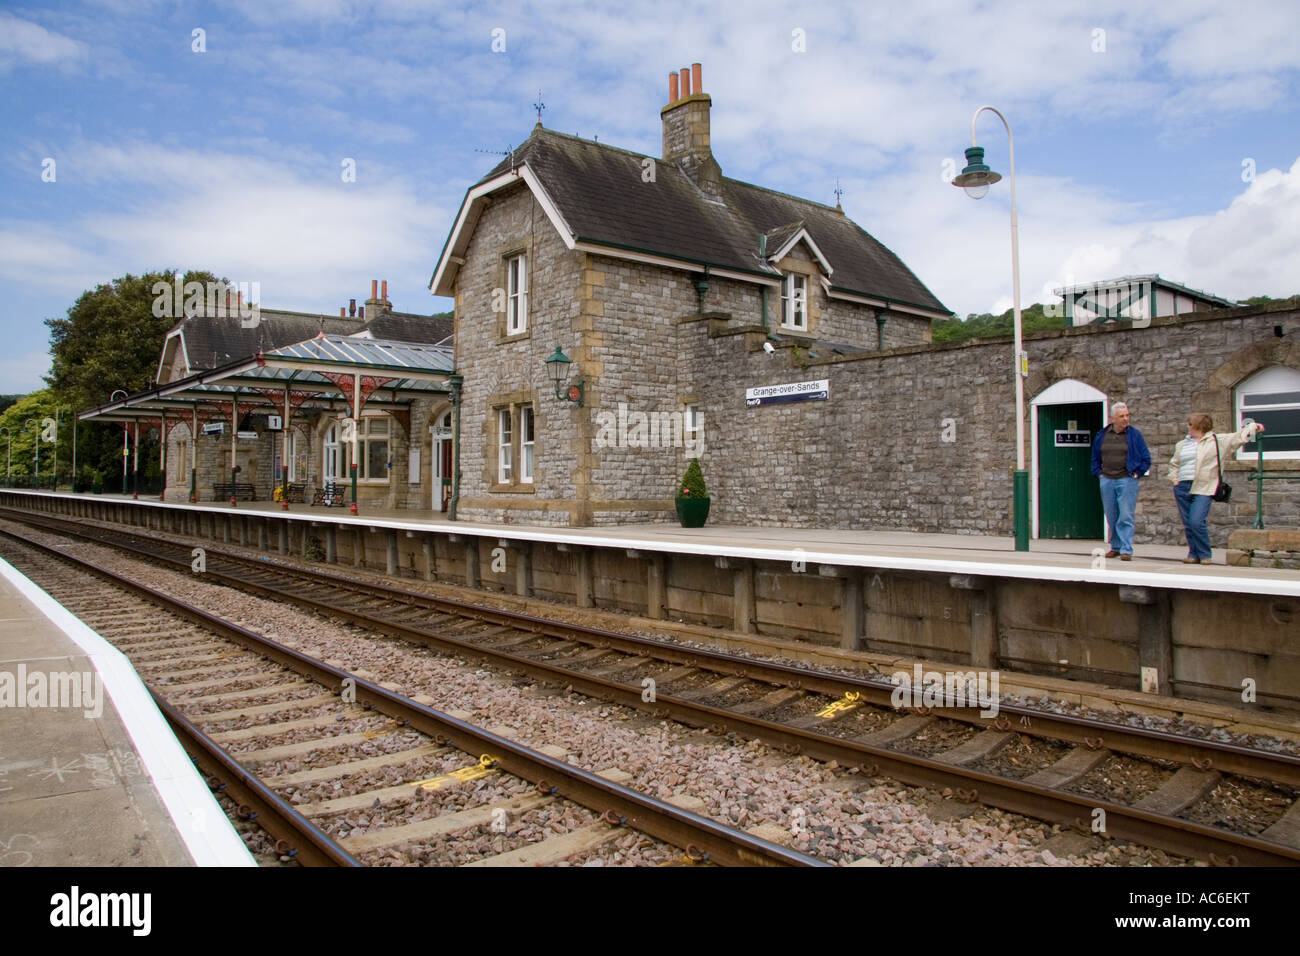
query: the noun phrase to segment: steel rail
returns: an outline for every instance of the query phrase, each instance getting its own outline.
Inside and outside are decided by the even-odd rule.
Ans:
[[[374,582],[361,582],[330,572],[276,564],[275,574],[292,576],[309,584],[323,581],[339,588],[417,607],[449,613],[562,640],[572,640],[644,656],[648,653],[670,663],[700,666],[719,673],[837,697],[857,692],[867,704],[891,708],[895,686],[890,682],[753,659],[590,626],[558,622],[520,612],[487,607]],[[1207,771],[1211,770],[1300,787],[1300,757],[1224,742],[1000,703],[997,716],[981,716],[974,707],[926,707],[923,712],[987,729],[1015,732],[1045,739],[1110,750],[1133,756],[1176,761]],[[153,547],[141,547],[87,533],[85,525],[14,511],[23,523],[65,531],[139,555],[166,560],[187,569],[190,561],[155,550],[159,544],[184,550],[180,545],[117,529],[93,529],[104,534],[145,541]],[[271,569],[264,563],[214,548],[207,554],[267,574]],[[237,586],[259,586],[233,574],[229,578]]]
[[[674,697],[658,695],[652,705],[642,700],[640,685],[628,685],[593,674],[579,672],[427,630],[411,623],[384,619],[366,611],[334,605],[317,598],[207,570],[206,575],[217,576],[249,591],[371,628],[519,670],[534,677],[571,686],[580,692],[686,723],[757,738],[821,760],[862,767],[870,775],[883,774],[910,785],[952,789],[968,800],[1066,825],[1089,828],[1096,809],[1105,811],[1106,834],[1187,856],[1242,864],[1271,866],[1300,864],[1300,850],[1254,837],[949,764],[849,739],[843,739]],[[274,654],[298,658],[306,656],[252,634],[250,639],[275,647]],[[312,662],[313,666],[341,675],[328,665]],[[366,687],[388,694],[367,682]]]
[[[356,867],[362,865],[336,842],[308,820],[255,776],[246,770],[214,741],[200,730],[152,686],[146,685],[160,710],[195,763],[203,772],[222,781],[228,794],[240,804],[239,811],[241,818],[255,821],[273,837],[290,848],[295,859],[306,866],[339,866]]]
[[[128,578],[1,528],[1,534],[110,582],[185,619],[190,620],[338,693],[351,680],[357,703],[366,709],[375,709],[433,738],[436,743],[448,743],[468,753],[487,753],[504,771],[534,783],[543,791],[563,796],[635,829],[687,850],[695,858],[724,865],[757,866],[830,866],[825,862],[719,823],[548,756],[405,697]]]

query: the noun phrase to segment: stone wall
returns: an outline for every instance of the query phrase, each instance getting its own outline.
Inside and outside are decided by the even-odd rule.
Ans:
[[[896,349],[887,352],[797,359],[792,348],[768,357],[752,335],[734,335],[718,325],[693,327],[682,347],[715,372],[700,381],[700,398],[709,420],[707,453],[701,460],[714,502],[710,522],[756,525],[860,528],[1009,535],[1015,455],[1014,392],[1008,368],[1009,338]],[[1232,430],[1234,385],[1271,364],[1300,368],[1300,346],[1291,335],[1275,337],[1274,326],[1295,328],[1300,310],[1293,299],[1289,303],[1157,319],[1146,329],[1114,323],[1026,335],[1031,373],[1026,382],[1026,456],[1030,451],[1028,403],[1051,384],[1073,378],[1105,392],[1108,401],[1126,400],[1152,451],[1153,467],[1140,492],[1136,541],[1181,544],[1184,535],[1164,469],[1191,410],[1212,414],[1218,431]],[[1255,512],[1253,486],[1245,478],[1254,465],[1232,461],[1223,466],[1235,490],[1232,503],[1213,506],[1210,525],[1215,546],[1223,546],[1229,529],[1251,526]],[[830,382],[830,401],[746,408],[743,398],[746,387],[825,378]],[[1300,482],[1276,480],[1266,484],[1265,511],[1271,525],[1300,522]],[[1270,472],[1300,471],[1295,462],[1265,462]]]
[[[591,377],[595,374],[584,353],[578,296],[586,255],[568,250],[523,183],[497,196],[480,219],[458,275],[455,312],[456,369],[464,378],[461,424],[461,480],[458,516],[469,520],[516,521],[544,524],[568,524],[577,507],[578,437],[586,418],[584,410],[556,400],[543,362],[557,345]],[[497,409],[529,405],[534,409],[537,439],[536,468],[532,484],[520,482],[517,459],[509,484],[497,482]],[[506,289],[505,257],[521,252],[528,253],[528,323],[524,333],[508,336],[503,313],[494,310],[493,291]]]

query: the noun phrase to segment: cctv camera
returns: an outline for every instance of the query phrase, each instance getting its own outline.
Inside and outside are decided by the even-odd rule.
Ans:
[[[775,349],[771,342],[764,341],[763,345],[763,349],[766,353],[770,354],[774,353]]]

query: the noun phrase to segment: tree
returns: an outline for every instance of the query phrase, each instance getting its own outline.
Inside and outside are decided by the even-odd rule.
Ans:
[[[37,438],[44,420],[56,417],[57,402],[51,389],[43,389],[20,398],[0,415],[0,470],[0,479],[9,471],[11,484],[29,485],[36,469],[33,453]],[[39,471],[43,482],[52,477],[55,445],[48,441],[40,441]],[[57,445],[70,444],[70,433],[66,432],[67,416],[65,411],[64,422],[60,423],[57,434]]]
[[[165,314],[155,316],[155,283],[174,283],[174,271],[124,276],[83,293],[68,311],[66,318],[51,318],[44,320],[50,331],[51,373],[45,378],[59,405],[70,406],[74,413],[107,403],[117,388],[132,393],[152,387],[165,335],[179,321],[179,307],[162,310]],[[110,475],[121,469],[121,434],[118,426],[85,423],[78,426],[78,471],[84,471],[82,465]],[[141,433],[141,463],[157,458],[157,442]],[[221,280],[208,271],[186,271],[182,282],[216,283]],[[64,476],[70,473],[71,443],[60,440],[58,450]],[[72,428],[70,420],[62,428]]]
[[[936,321],[933,326],[933,342],[943,342],[978,337],[990,337],[1014,334],[1014,309],[1009,309],[998,317],[989,313],[968,315],[965,320],[957,318]],[[1036,303],[1022,309],[1022,328],[1025,332],[1067,327],[1064,315],[1051,316],[1046,314],[1043,304]]]

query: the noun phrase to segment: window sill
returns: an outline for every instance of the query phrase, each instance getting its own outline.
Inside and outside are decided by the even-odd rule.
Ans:
[[[511,493],[532,494],[536,494],[536,485],[532,483],[514,483],[504,484],[498,483],[489,486],[488,491],[494,494],[507,494]]]
[[[497,345],[512,343],[527,340],[531,338],[531,327],[530,327],[521,332],[510,334],[502,332],[498,334]]]

